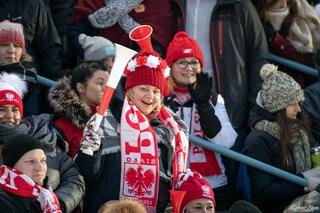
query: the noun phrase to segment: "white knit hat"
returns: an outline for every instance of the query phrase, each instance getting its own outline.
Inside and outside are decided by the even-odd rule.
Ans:
[[[96,36],[91,37],[84,34],[80,34],[78,38],[79,42],[84,50],[84,56],[85,60],[101,60],[108,56],[114,56],[115,54],[115,48],[113,43],[104,37]]]

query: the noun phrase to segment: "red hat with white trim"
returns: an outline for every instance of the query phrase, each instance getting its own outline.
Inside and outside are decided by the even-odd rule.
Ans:
[[[178,179],[177,187],[176,191],[185,191],[186,193],[182,201],[179,209],[179,213],[183,213],[191,201],[195,200],[200,199],[208,199],[212,201],[215,207],[215,200],[213,191],[211,186],[198,172],[187,169],[188,170],[184,173],[180,173]]]
[[[21,79],[18,75],[14,74],[9,74],[5,72],[1,74],[0,75],[0,106],[2,106],[8,104],[14,105],[18,107],[20,112],[21,116],[23,115],[23,104],[22,100],[23,96],[27,91],[27,86],[26,82]]]
[[[168,81],[167,80],[170,74],[170,69],[167,65],[166,61],[161,58],[156,52],[152,51],[142,51],[133,59],[129,62],[125,71],[125,75],[127,76],[125,87],[126,90],[131,88],[135,86],[142,85],[144,84],[154,86],[160,89],[160,90],[163,95],[165,91],[166,93]]]

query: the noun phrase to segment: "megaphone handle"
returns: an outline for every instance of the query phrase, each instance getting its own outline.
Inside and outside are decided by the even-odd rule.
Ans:
[[[95,123],[93,127],[93,129],[96,133],[99,128],[103,118],[103,115],[96,113],[96,118]]]

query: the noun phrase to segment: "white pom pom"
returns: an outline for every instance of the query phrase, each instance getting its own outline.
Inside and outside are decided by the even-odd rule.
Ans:
[[[8,84],[15,88],[20,97],[23,98],[24,94],[28,91],[26,82],[19,77],[19,76],[15,74],[11,74],[4,72],[0,75],[0,82],[3,82]]]
[[[277,72],[277,69],[278,67],[272,64],[266,64],[261,68],[260,73],[260,75],[263,80],[267,79],[269,76]]]

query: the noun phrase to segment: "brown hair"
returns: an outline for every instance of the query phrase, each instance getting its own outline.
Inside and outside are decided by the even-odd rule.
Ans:
[[[278,111],[277,116],[277,123],[278,123],[280,127],[279,132],[279,141],[281,145],[282,149],[282,161],[284,168],[288,168],[290,164],[289,153],[292,144],[291,143],[293,132],[294,134],[292,127],[291,129],[293,123],[297,123],[299,128],[301,128],[306,131],[306,132],[310,139],[311,135],[310,123],[306,115],[302,112],[298,113],[297,118],[297,119],[293,121],[293,120],[287,117],[286,113],[286,109],[283,109]]]
[[[113,201],[109,201],[102,205],[98,211],[97,213],[147,213],[147,211],[143,204],[142,203],[138,201],[129,200],[125,200],[117,201],[119,200],[115,200]]]

